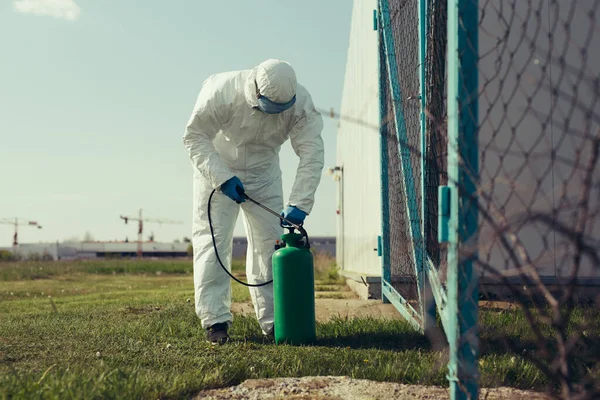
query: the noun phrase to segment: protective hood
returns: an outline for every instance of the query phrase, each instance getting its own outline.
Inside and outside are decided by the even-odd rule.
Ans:
[[[287,62],[275,59],[270,59],[263,62],[258,66],[252,69],[247,79],[245,86],[245,96],[250,106],[255,107],[266,104],[272,104],[287,105],[287,108],[291,107],[294,103],[297,87],[297,80],[295,72],[291,65]],[[262,101],[259,101],[259,97],[262,97]]]

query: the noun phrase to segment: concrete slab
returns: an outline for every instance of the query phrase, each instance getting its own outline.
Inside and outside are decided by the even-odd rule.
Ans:
[[[367,400],[379,399],[383,400],[395,399],[429,400],[438,399],[442,400],[450,398],[448,388],[443,387],[408,385],[390,382],[378,382],[341,377],[322,377],[281,378],[273,379],[250,379],[237,386],[221,389],[202,391],[194,399],[231,400],[287,399],[302,400],[322,400],[363,399]],[[481,389],[479,397],[490,400],[511,400],[516,399],[549,400],[550,396],[540,393],[504,387],[499,388]]]
[[[368,317],[385,320],[397,320],[402,318],[392,304],[384,304],[379,300],[345,299],[316,299],[316,318],[318,322],[326,322],[335,317],[346,318],[363,317]],[[232,303],[232,312],[236,314],[247,315],[254,315],[254,309],[251,303]]]

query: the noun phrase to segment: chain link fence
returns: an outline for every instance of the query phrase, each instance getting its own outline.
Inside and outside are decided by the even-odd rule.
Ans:
[[[448,185],[447,168],[447,134],[446,123],[447,119],[446,100],[447,92],[446,88],[447,14],[447,1],[427,0],[427,19],[426,32],[427,40],[425,62],[427,67],[424,86],[426,102],[425,112],[426,116],[427,147],[426,162],[426,191],[427,205],[424,211],[426,216],[425,233],[426,248],[433,265],[437,267],[439,272],[441,281],[445,283],[447,263],[447,246],[438,242],[438,228],[438,187]]]
[[[506,275],[515,274],[524,256],[540,276],[557,278],[557,282],[572,275],[574,271],[573,256],[576,252],[573,241],[558,230],[559,226],[599,242],[600,223],[597,219],[598,207],[598,179],[600,175],[594,152],[597,145],[599,123],[598,64],[600,56],[592,50],[600,48],[599,1],[576,2],[536,1],[487,2],[480,5],[479,50],[479,90],[480,190],[479,203],[483,213],[480,228],[480,260]],[[499,219],[515,236],[512,240],[523,245],[519,258],[514,258],[502,243],[496,228]],[[576,274],[582,276],[598,276],[589,260],[583,260]],[[484,269],[481,275],[490,276],[498,274]]]
[[[600,78],[598,71],[600,55],[592,50],[600,48],[600,1],[572,2],[532,0],[516,1],[460,1],[458,10],[459,64],[458,144],[460,174],[456,183],[464,212],[459,214],[461,236],[473,229],[468,223],[470,211],[478,214],[475,234],[461,237],[458,272],[469,274],[468,262],[474,263],[482,291],[478,298],[459,298],[458,314],[461,331],[458,348],[476,346],[472,333],[477,332],[485,345],[494,340],[503,344],[506,350],[534,364],[551,382],[548,389],[562,398],[595,398],[600,395],[597,363],[600,355],[598,315],[586,302],[598,301],[600,218],[600,170],[598,159],[600,140]],[[477,305],[480,297],[501,304],[519,304],[530,329],[517,335],[508,328],[499,331],[469,326],[468,303]],[[478,142],[462,142],[471,126],[477,132]],[[459,284],[459,293],[478,293],[464,287]],[[462,275],[457,280],[466,284],[470,278]]]
[[[564,398],[593,398],[600,395],[596,362],[599,358],[598,325],[592,314],[588,321],[575,315],[591,311],[585,304],[598,294],[600,221],[600,167],[598,161],[600,139],[600,76],[598,72],[600,41],[600,1],[575,2],[530,0],[526,1],[488,1],[479,3],[479,94],[479,117],[478,122],[480,158],[478,200],[479,218],[479,251],[475,261],[483,282],[499,282],[504,291],[483,290],[483,296],[519,302],[529,322],[530,332],[516,341],[508,335],[503,340],[507,347],[533,363],[553,382],[560,386],[560,395]],[[584,332],[596,337],[591,342]]]
[[[388,185],[386,189],[388,193],[387,215],[384,215],[384,252],[385,261],[390,268],[391,285],[407,300],[414,302],[418,301],[417,279],[415,265],[415,252],[412,229],[415,220],[419,221],[421,217],[421,189],[420,139],[419,78],[418,21],[416,0],[409,0],[389,3],[396,66],[398,71],[397,80],[390,81],[383,45],[385,39],[380,34],[380,42],[382,47],[381,74],[386,92],[381,94],[385,102],[382,131],[385,135],[382,148],[386,160]],[[394,102],[392,89],[399,90],[402,96],[401,102]],[[410,210],[409,197],[418,206]],[[403,156],[408,158],[403,166],[400,151],[404,151]],[[403,142],[399,147],[399,137],[406,137]],[[411,222],[411,211],[414,218]]]
[[[380,29],[380,41],[385,42],[385,29],[391,29],[398,78],[390,80],[389,53],[381,52],[382,97],[386,106],[382,113],[383,156],[388,182],[384,218],[384,263],[389,263],[392,283],[400,277],[412,279],[412,292],[402,285],[393,285],[404,298],[419,299],[414,253],[420,251],[412,227],[411,214],[421,222],[427,258],[439,283],[438,292],[447,295],[448,304],[438,304],[450,344],[450,386],[466,397],[474,393],[468,382],[479,380],[476,358],[480,347],[483,354],[500,350],[531,363],[546,376],[551,394],[563,398],[597,398],[600,394],[600,318],[597,309],[600,305],[600,77],[600,0],[572,2],[553,0],[411,0],[382,2],[390,22]],[[454,190],[454,237],[449,244],[438,243],[438,187],[447,185]],[[527,320],[528,331],[518,331],[509,325],[501,328],[478,323],[478,310],[511,310],[516,304],[520,307],[517,315]],[[425,170],[421,170],[420,82],[419,23],[425,23],[424,79],[423,84],[426,141]],[[400,99],[393,101],[394,84],[399,86]],[[402,161],[402,155],[409,155],[410,171]],[[410,212],[411,204],[418,205],[416,212]],[[424,4],[425,19],[418,9]],[[422,192],[427,200],[421,207]]]

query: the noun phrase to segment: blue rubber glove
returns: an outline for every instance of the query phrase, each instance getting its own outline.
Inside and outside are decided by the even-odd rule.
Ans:
[[[301,210],[294,206],[287,206],[280,215],[296,225],[301,225],[304,221],[307,214]],[[282,226],[287,227],[291,226],[287,222],[282,220]]]
[[[240,179],[236,176],[234,176],[221,185],[221,192],[239,204],[245,202],[245,198],[241,195],[244,193],[244,188],[242,183]]]

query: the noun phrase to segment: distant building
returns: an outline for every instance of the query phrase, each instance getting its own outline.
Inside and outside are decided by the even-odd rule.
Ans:
[[[334,258],[336,257],[336,237],[310,237],[310,245],[312,250],[316,253],[322,253],[330,256]],[[236,237],[233,241],[233,258],[244,258],[246,254],[247,248],[247,237]]]
[[[97,259],[108,258],[132,258],[137,256],[137,242],[92,242],[60,243],[51,243],[19,244],[18,252],[22,257],[43,256],[56,260]],[[144,242],[142,245],[143,257],[154,258],[175,258],[188,257],[188,248],[190,243],[172,243]],[[335,258],[336,242],[335,237],[310,237],[311,248],[317,253],[324,253]],[[233,241],[233,258],[244,258],[247,250],[247,239],[243,237],[236,237]],[[12,252],[12,247],[0,248]]]
[[[43,256],[50,257],[55,260],[95,259],[102,258],[115,258],[120,257],[125,258],[137,256],[137,242],[90,242],[60,243],[55,243],[20,244],[17,251],[22,257]],[[142,245],[143,257],[168,258],[187,257],[187,249],[190,243],[170,243],[144,242]],[[13,248],[5,248],[2,250],[13,251]]]

